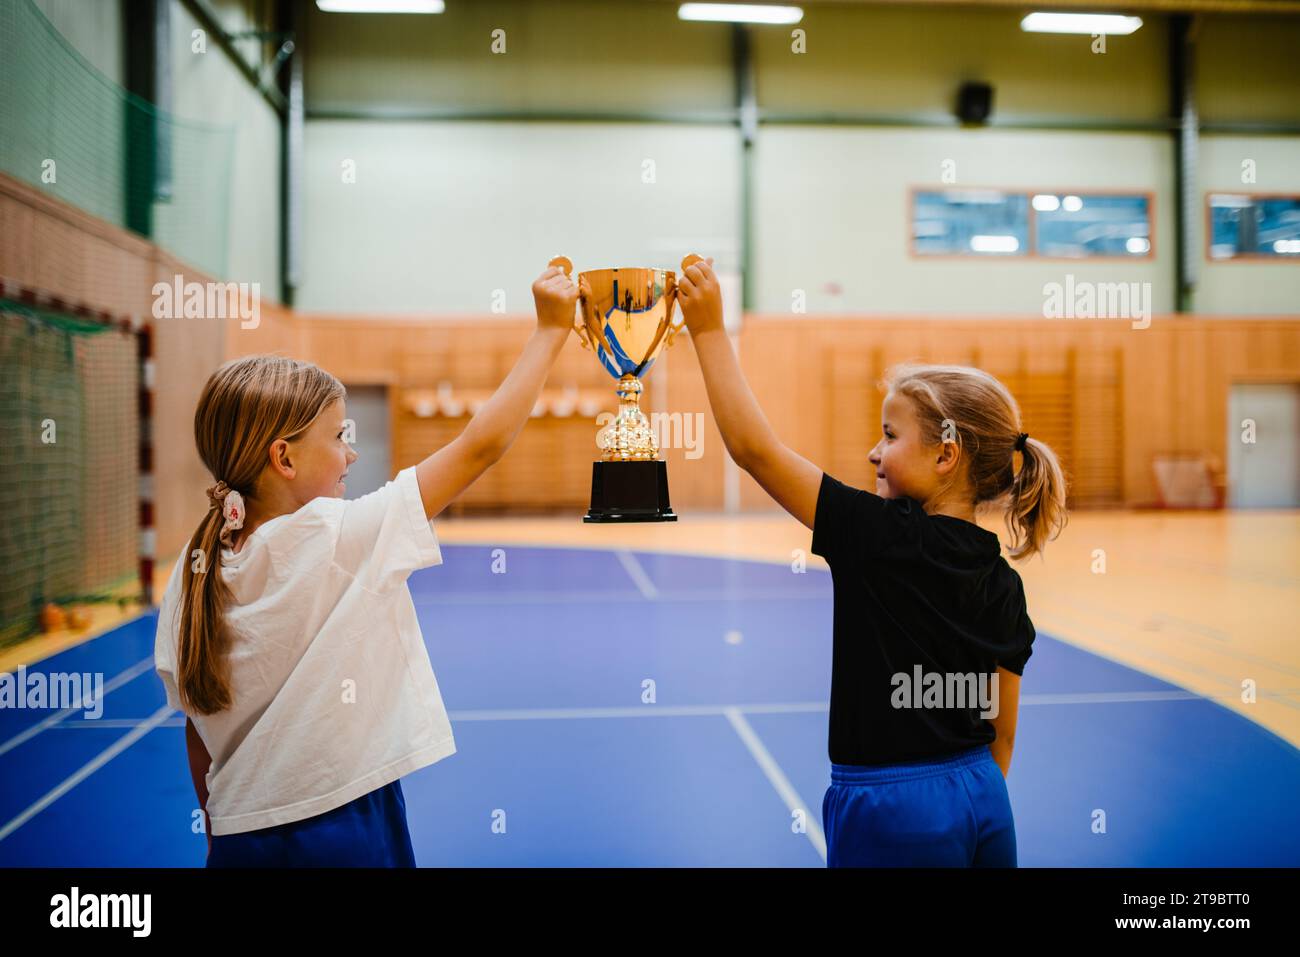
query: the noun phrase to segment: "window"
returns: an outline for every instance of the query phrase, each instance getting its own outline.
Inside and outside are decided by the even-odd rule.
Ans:
[[[1149,258],[1152,254],[1151,221],[1151,198],[1145,194],[1109,194],[1063,191],[980,189],[917,190],[913,192],[913,251],[918,255],[946,255],[1061,258]]]
[[[1055,258],[1102,256],[1122,257],[1147,255],[1151,248],[1148,197],[1139,195],[1126,196],[1083,194],[1038,193],[1034,195],[1031,204],[1035,212],[1035,246],[1038,255]]]
[[[1209,195],[1209,257],[1218,260],[1249,257],[1266,257],[1272,259],[1300,258],[1300,196],[1270,196],[1222,193]]]
[[[1027,196],[995,190],[947,190],[914,193],[913,238],[915,252],[922,254],[1023,256],[1027,250],[1029,227]]]

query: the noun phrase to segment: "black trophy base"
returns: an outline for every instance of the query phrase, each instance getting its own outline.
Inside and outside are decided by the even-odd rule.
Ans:
[[[678,521],[670,505],[665,461],[648,461],[597,461],[593,463],[591,506],[583,522],[655,522]]]

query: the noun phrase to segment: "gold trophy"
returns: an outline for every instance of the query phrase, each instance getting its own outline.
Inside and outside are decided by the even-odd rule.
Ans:
[[[583,522],[653,522],[678,520],[670,505],[665,462],[659,459],[657,437],[639,406],[641,379],[662,351],[670,345],[685,320],[672,321],[677,297],[677,277],[673,271],[653,268],[607,268],[579,273],[579,303],[574,326],[583,347],[594,351],[601,364],[616,380],[620,406],[615,419],[597,436],[602,458],[593,463],[591,506]],[[573,263],[560,255],[549,262],[572,277]],[[682,260],[682,271],[702,258],[692,254]]]

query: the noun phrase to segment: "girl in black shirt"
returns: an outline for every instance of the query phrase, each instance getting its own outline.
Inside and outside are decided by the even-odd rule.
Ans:
[[[1065,525],[1065,476],[1051,448],[1021,431],[1018,404],[1002,384],[982,370],[954,365],[902,365],[891,371],[882,412],[882,439],[868,455],[876,470],[875,493],[845,486],[784,445],[769,426],[742,374],[723,325],[720,289],[709,259],[684,270],[678,296],[700,362],[712,408],[729,454],[784,508],[813,531],[812,551],[828,560],[834,584],[834,632],[829,734],[832,781],[822,803],[829,866],[1016,866],[1015,830],[1006,785],[1018,711],[1019,683],[1035,634],[1019,576],[1002,557],[999,537],[975,523],[977,506],[991,504],[1005,508],[1013,559],[1022,560],[1039,552]]]

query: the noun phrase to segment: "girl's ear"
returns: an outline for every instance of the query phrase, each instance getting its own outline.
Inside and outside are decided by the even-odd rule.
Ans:
[[[939,454],[936,460],[936,465],[941,472],[948,472],[956,466],[959,456],[959,450],[957,444],[951,441],[946,441],[941,443]]]
[[[294,466],[291,460],[288,442],[283,439],[277,439],[271,445],[269,451],[270,465],[278,474],[287,479],[292,479],[294,475]]]

